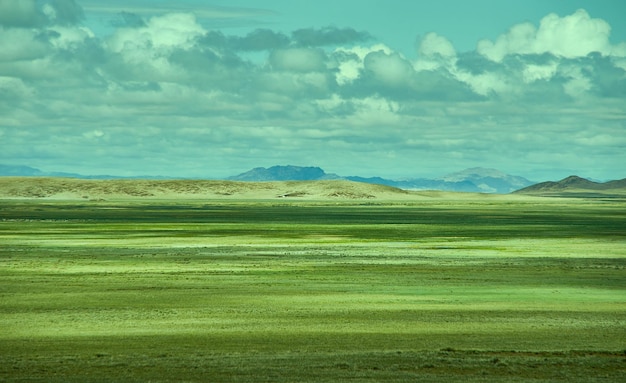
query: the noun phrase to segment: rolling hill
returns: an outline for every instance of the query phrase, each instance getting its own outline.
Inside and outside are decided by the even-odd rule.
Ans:
[[[592,181],[573,175],[556,182],[552,181],[544,182],[529,186],[516,191],[516,194],[552,196],[567,196],[574,197],[579,196],[583,197],[602,196],[626,196],[626,179],[617,180],[601,183]]]
[[[343,200],[363,200],[380,199],[387,200],[416,198],[416,195],[404,190],[387,186],[361,183],[343,180],[311,181],[285,181],[263,182],[221,181],[197,180],[95,180],[53,177],[0,177],[0,198],[23,199],[62,199],[75,200],[146,199],[282,199]]]

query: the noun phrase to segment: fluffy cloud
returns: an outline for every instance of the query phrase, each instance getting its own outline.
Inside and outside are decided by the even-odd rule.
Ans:
[[[299,72],[306,72],[321,71],[325,69],[325,64],[326,58],[324,52],[318,49],[304,48],[293,48],[289,49],[274,50],[269,57],[269,62],[273,69]]]
[[[121,28],[107,41],[109,49],[115,52],[124,52],[128,54],[137,50],[153,52],[157,55],[162,53],[166,53],[174,49],[188,49],[194,46],[197,38],[203,35],[205,31],[197,22],[195,18],[192,14],[167,14],[167,15],[151,18],[146,25],[134,28]]]
[[[411,80],[414,71],[412,66],[409,61],[397,53],[388,54],[381,51],[376,51],[368,54],[364,59],[364,67],[366,71],[372,74],[375,79],[385,86],[400,86]]]
[[[451,42],[446,38],[435,33],[432,32],[425,35],[419,42],[417,51],[418,55],[418,60],[413,63],[415,70],[419,71],[426,70],[431,71],[436,70],[441,67],[449,68],[454,66],[457,60],[457,54],[455,49]]]
[[[383,44],[376,44],[369,47],[358,46],[350,47],[340,47],[335,49],[332,55],[337,64],[337,68],[336,79],[338,83],[342,85],[351,83],[360,77],[362,72],[364,69],[364,61],[366,56],[374,52],[382,52],[389,55],[393,54],[393,50]]]
[[[450,41],[444,37],[432,32],[425,35],[421,40],[419,44],[418,53],[421,56],[430,58],[438,56],[445,58],[456,57],[456,51],[454,47]]]
[[[493,61],[501,61],[506,55],[521,54],[539,54],[548,53],[567,58],[583,57],[593,52],[598,52],[604,55],[613,55],[622,56],[626,53],[624,43],[617,46],[612,46],[609,41],[610,27],[603,19],[591,18],[586,11],[581,9],[570,15],[563,17],[551,13],[542,19],[538,28],[530,23],[526,23],[515,25],[505,34],[497,38],[495,42],[485,40],[479,41],[477,51]]]

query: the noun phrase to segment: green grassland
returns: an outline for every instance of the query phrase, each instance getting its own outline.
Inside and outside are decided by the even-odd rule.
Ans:
[[[0,204],[0,381],[93,382],[116,381],[263,382],[566,381],[570,382],[621,381],[626,371],[626,203],[621,200],[493,197],[476,198],[436,198],[387,203],[372,201],[239,201],[161,200],[95,201],[3,200]]]

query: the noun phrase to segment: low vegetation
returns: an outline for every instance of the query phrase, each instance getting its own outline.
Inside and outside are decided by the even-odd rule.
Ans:
[[[406,199],[411,197],[409,192],[393,187],[340,180],[318,181],[245,182],[239,181],[205,180],[93,180],[66,178],[25,177],[0,177],[0,198],[22,199],[26,198],[102,200],[137,199],[225,199],[229,200],[248,199],[302,198],[319,200],[332,199]]]
[[[107,201],[32,199],[4,199],[0,207],[0,381],[65,382],[134,381],[314,382],[495,381],[621,381],[626,364],[626,207],[620,200],[536,198],[433,194],[411,200],[278,198],[267,200],[134,199]]]

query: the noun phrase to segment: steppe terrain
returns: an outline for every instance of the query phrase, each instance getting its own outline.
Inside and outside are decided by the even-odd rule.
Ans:
[[[338,181],[249,183],[214,181],[97,181],[47,178],[0,178],[0,381],[83,382],[295,382],[455,382],[620,382],[626,369],[626,201],[618,198],[565,198],[406,191],[387,187]]]
[[[321,181],[288,181],[252,182],[197,180],[89,180],[69,178],[5,177],[0,177],[0,198],[37,198],[60,199],[86,199],[90,200],[107,199],[131,199],[135,198],[168,199],[252,199],[259,200],[281,198],[318,199],[409,199],[413,196],[407,191],[387,186],[337,180]]]

